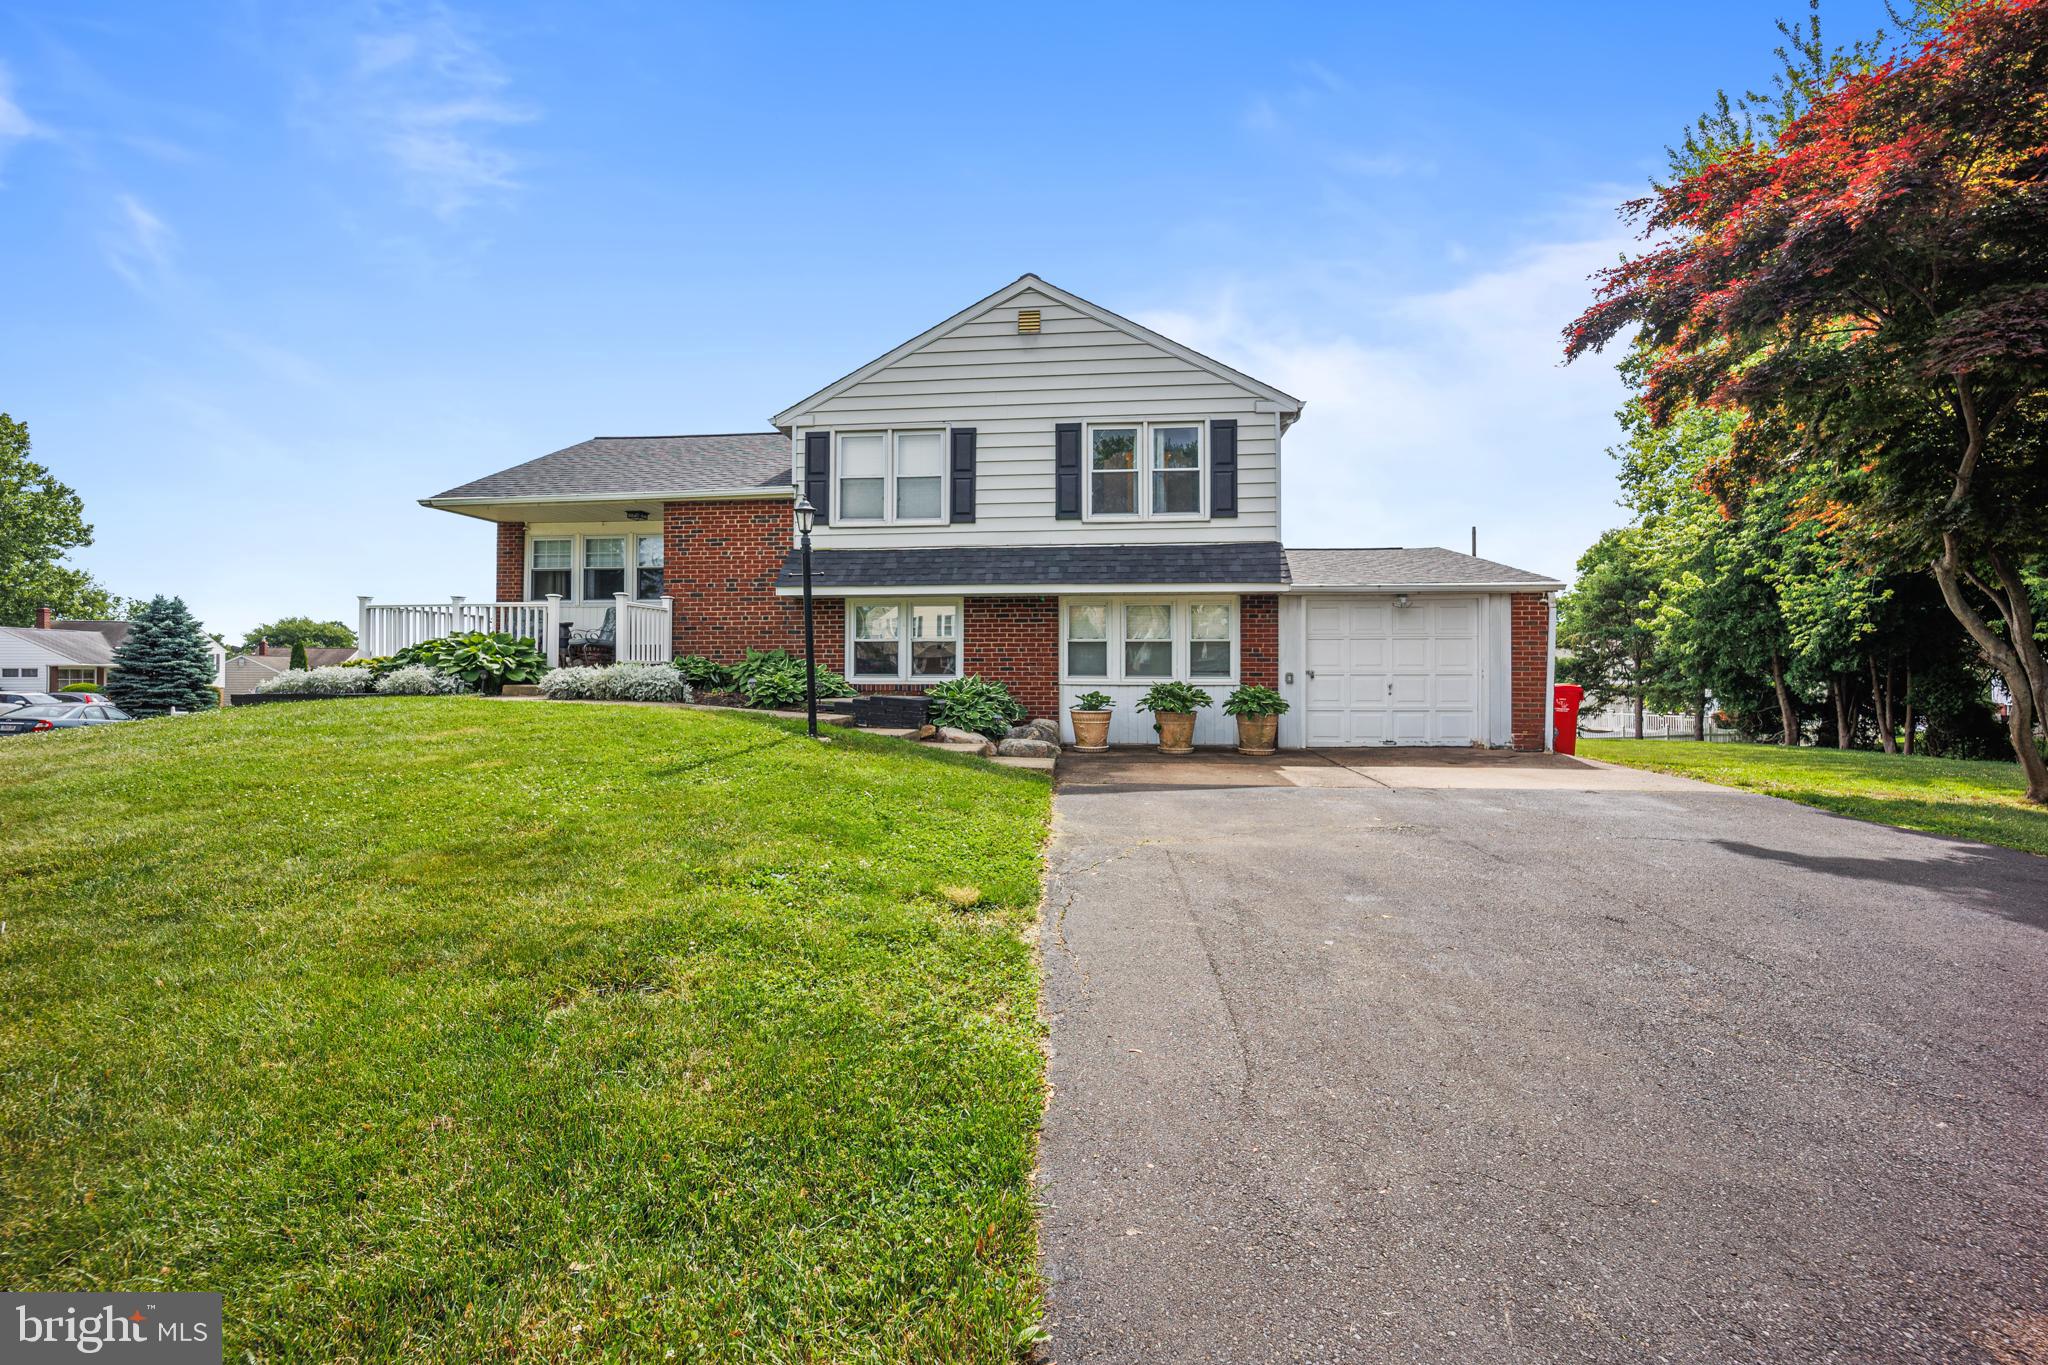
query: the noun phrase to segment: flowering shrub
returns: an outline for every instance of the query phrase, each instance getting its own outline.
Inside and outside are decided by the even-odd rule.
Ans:
[[[371,678],[367,671],[339,666],[328,666],[309,670],[286,670],[260,683],[255,690],[263,695],[347,695],[368,693],[371,689]]]
[[[667,665],[636,663],[623,663],[600,667],[571,667],[554,669],[543,676],[538,684],[544,696],[554,700],[621,700],[682,702],[691,700],[691,687],[679,671]]]
[[[468,686],[460,679],[420,665],[398,667],[378,678],[373,689],[376,693],[386,695],[450,695],[469,691]]]

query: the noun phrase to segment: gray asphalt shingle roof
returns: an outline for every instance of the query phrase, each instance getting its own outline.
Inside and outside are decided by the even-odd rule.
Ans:
[[[1535,587],[1555,585],[1556,580],[1456,551],[1434,547],[1383,547],[1346,549],[1289,549],[1285,552],[1290,582],[1296,587],[1513,585],[1526,584]]]
[[[40,646],[50,655],[78,666],[106,667],[112,663],[114,649],[103,634],[88,630],[37,629],[30,627],[0,627],[0,631],[32,645]]]
[[[1207,544],[986,546],[813,551],[813,581],[815,590],[919,586],[972,588],[980,586],[1042,584],[1052,587],[1078,585],[1282,584],[1285,580],[1285,557],[1279,542]],[[777,586],[797,588],[801,583],[800,557],[794,550],[786,558]]]
[[[788,437],[776,432],[638,437],[597,437],[489,475],[423,500],[429,503],[460,498],[521,500],[563,497],[622,496],[783,488],[790,487],[791,448]]]

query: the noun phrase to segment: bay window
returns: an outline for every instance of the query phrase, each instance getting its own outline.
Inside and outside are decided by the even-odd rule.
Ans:
[[[946,440],[941,430],[848,432],[838,434],[836,522],[916,523],[945,521]]]
[[[1069,598],[1062,601],[1062,677],[1069,682],[1145,685],[1158,681],[1232,682],[1237,679],[1237,602],[1235,598],[1192,597],[1184,598]]]
[[[605,537],[587,537],[584,542],[584,571],[583,600],[608,599],[625,590],[625,538],[620,536]]]
[[[958,601],[850,601],[847,630],[851,680],[863,682],[920,682],[946,680],[960,676],[960,605]]]
[[[659,599],[664,593],[665,539],[660,535],[643,535],[636,538],[635,551],[635,597],[642,600]]]
[[[535,538],[531,543],[531,564],[529,600],[537,600],[553,593],[566,598],[573,597],[573,539],[569,537]]]
[[[1089,426],[1087,444],[1087,519],[1163,518],[1198,518],[1205,515],[1205,429],[1203,424],[1185,421]]]

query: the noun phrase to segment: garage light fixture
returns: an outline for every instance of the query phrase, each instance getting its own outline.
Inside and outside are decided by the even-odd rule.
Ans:
[[[1397,608],[1406,609],[1409,605],[1409,598],[1407,594],[1403,593],[1396,595],[1395,602]]]

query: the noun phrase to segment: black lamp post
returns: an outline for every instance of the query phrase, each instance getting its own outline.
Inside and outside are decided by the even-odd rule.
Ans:
[[[804,632],[805,641],[807,733],[813,740],[818,737],[814,620],[811,559],[811,535],[817,511],[800,490],[794,506],[795,524],[799,536],[802,577]]]

